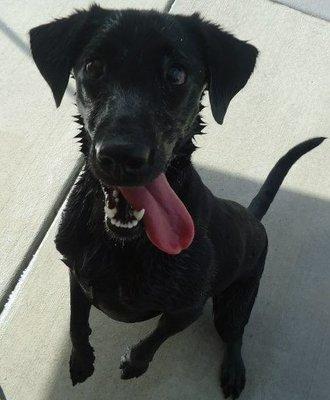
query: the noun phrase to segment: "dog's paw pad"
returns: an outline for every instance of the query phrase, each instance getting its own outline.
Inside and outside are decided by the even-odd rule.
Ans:
[[[121,372],[121,379],[127,379],[136,378],[143,374],[148,368],[149,364],[149,362],[150,361],[133,359],[131,355],[131,351],[129,349],[121,358],[120,366]]]
[[[84,381],[93,374],[94,370],[94,366],[93,365],[95,358],[93,353],[93,349],[92,349],[85,353],[80,353],[72,349],[70,360],[70,375],[73,386]]]
[[[221,385],[223,392],[225,398],[229,398],[236,399],[239,397],[245,386],[245,369],[243,361],[240,359],[233,362],[224,362],[221,369]]]

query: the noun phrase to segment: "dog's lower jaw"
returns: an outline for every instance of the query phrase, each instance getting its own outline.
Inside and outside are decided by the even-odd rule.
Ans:
[[[119,245],[124,248],[125,244],[127,244],[139,239],[142,239],[144,235],[143,233],[143,229],[141,228],[136,232],[135,233],[128,236],[122,236],[116,233],[110,228],[109,227],[105,217],[104,222],[104,228],[107,235],[108,239]]]
[[[116,187],[105,187],[101,181],[98,181],[102,189],[104,196],[103,203],[104,201],[104,226],[108,236],[112,239],[117,240],[123,245],[126,241],[130,241],[136,239],[141,236],[143,230],[142,225],[142,220],[145,210],[135,210],[130,206],[119,192]]]

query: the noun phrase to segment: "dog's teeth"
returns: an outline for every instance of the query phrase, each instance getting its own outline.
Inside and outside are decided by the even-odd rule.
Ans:
[[[105,206],[105,213],[108,218],[111,219],[115,216],[117,212],[117,208],[116,207],[112,208],[108,208],[110,207]]]
[[[110,220],[111,224],[119,228],[131,229],[137,225],[139,221],[137,219],[127,222],[122,222],[112,217]]]
[[[118,195],[119,194],[117,190],[113,190],[112,194],[114,198],[115,196],[115,199]]]
[[[140,211],[134,210],[133,209],[133,214],[137,221],[139,221],[143,218],[145,211],[145,209],[141,209]]]

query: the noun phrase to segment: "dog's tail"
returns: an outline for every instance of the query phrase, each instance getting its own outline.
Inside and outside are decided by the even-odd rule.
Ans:
[[[290,169],[295,162],[306,153],[318,146],[327,138],[324,137],[316,137],[301,143],[289,150],[276,164],[270,172],[258,193],[247,208],[258,220],[261,220],[268,210],[284,179]]]

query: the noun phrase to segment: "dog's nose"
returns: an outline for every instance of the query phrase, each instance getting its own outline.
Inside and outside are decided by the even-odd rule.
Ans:
[[[113,169],[119,167],[123,169],[128,172],[136,172],[146,165],[150,163],[151,153],[151,149],[147,145],[139,144],[116,144],[104,143],[95,146],[97,160],[103,169]]]

